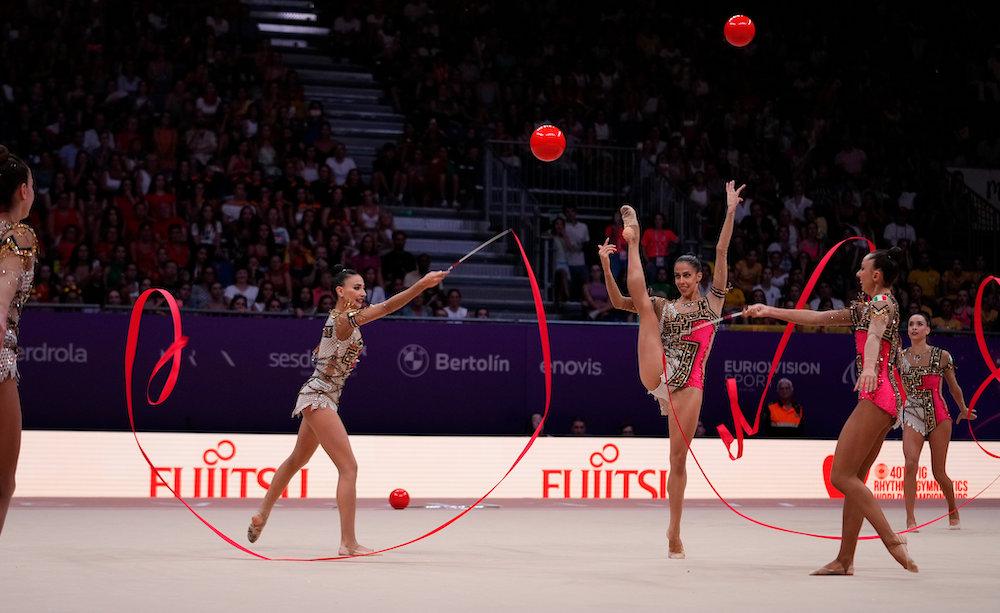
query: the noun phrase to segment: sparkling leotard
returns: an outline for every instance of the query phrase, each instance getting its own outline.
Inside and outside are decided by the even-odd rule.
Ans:
[[[944,353],[939,347],[931,347],[929,363],[923,366],[916,366],[911,363],[909,351],[902,351],[900,364],[906,397],[904,408],[903,423],[922,435],[926,436],[943,422],[951,419],[942,392],[942,383],[946,372],[955,368],[952,359],[944,357]]]
[[[346,315],[353,328],[348,339],[341,341],[336,336],[336,321],[343,313],[335,310],[330,312],[323,329],[321,341],[314,354],[316,366],[314,372],[300,389],[292,416],[298,416],[307,407],[314,409],[329,408],[335,411],[339,409],[340,397],[348,378],[358,362],[364,345],[359,327],[355,321],[356,311],[347,311]]]
[[[0,282],[5,282],[14,287],[14,294],[7,313],[4,336],[0,353],[0,383],[10,378],[19,379],[17,363],[19,324],[23,308],[30,297],[34,275],[34,265],[36,256],[37,240],[32,229],[24,224],[12,224],[7,221],[0,221]]]
[[[874,317],[887,318],[887,325],[880,341],[880,346],[876,369],[877,382],[876,387],[872,392],[859,392],[859,399],[868,400],[895,419],[895,426],[898,426],[902,417],[902,409],[906,398],[899,370],[899,360],[901,343],[899,334],[900,320],[898,303],[891,294],[882,294],[869,302],[855,301],[849,307],[851,315],[856,347],[856,370],[858,375],[862,373],[864,348],[868,335],[868,327]]]
[[[660,400],[668,401],[668,390],[673,391],[687,387],[704,389],[705,364],[715,338],[717,327],[714,322],[720,316],[710,307],[707,296],[696,301],[694,310],[682,312],[678,310],[676,301],[663,302],[660,318],[660,333],[666,360],[666,376],[661,374],[661,384],[649,393]],[[661,413],[666,416],[668,408],[661,402]],[[721,291],[716,294],[726,295]]]

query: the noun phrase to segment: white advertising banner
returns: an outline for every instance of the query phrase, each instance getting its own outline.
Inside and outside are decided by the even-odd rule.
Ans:
[[[295,444],[293,435],[146,433],[139,435],[157,470],[155,474],[143,460],[130,433],[103,432],[24,431],[17,477],[17,497],[95,497],[162,498],[171,496],[163,480],[190,498],[260,498],[278,467]],[[494,493],[494,498],[565,498],[661,499],[666,497],[668,440],[606,437],[568,438],[541,437],[507,480]],[[354,436],[350,439],[359,465],[358,496],[364,498],[385,498],[395,488],[405,488],[413,498],[478,498],[505,473],[526,442],[527,437],[446,437]],[[836,441],[747,440],[743,459],[731,461],[719,439],[696,439],[692,447],[706,472],[724,497],[738,499],[821,499],[840,496],[828,480]],[[1000,463],[985,456],[972,442],[956,441],[949,447],[948,470],[959,498],[974,496],[1000,475]],[[331,460],[319,449],[307,466],[293,478],[285,494],[289,498],[334,498],[337,474]],[[886,441],[866,483],[880,499],[902,499],[903,459],[900,441]],[[942,495],[930,471],[929,448],[925,446],[918,475],[918,497],[939,499]],[[689,458],[687,497],[705,499],[715,497],[693,462]],[[999,486],[988,489],[981,497],[1000,498]]]

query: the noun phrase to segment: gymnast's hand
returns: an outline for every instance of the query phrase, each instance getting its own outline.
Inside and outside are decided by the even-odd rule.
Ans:
[[[735,211],[738,206],[743,202],[741,195],[746,186],[745,184],[740,186],[739,188],[735,188],[735,181],[730,180],[725,185],[727,197],[727,210],[731,212]]]
[[[877,381],[877,376],[874,371],[866,370],[861,373],[854,388],[855,391],[860,391],[866,393],[870,393],[875,390]]]
[[[750,305],[744,309],[743,316],[749,318],[765,318],[770,317],[770,309],[769,305],[761,303]]]
[[[423,290],[429,289],[439,285],[449,273],[448,271],[433,271],[428,273],[417,282],[417,285]]]
[[[602,264],[609,263],[609,256],[618,252],[616,245],[609,244],[609,238],[606,238],[605,242],[601,245],[598,246],[598,255]]]
[[[964,419],[973,420],[977,419],[977,415],[974,410],[970,411],[967,406],[963,405],[960,410],[956,423],[960,423]]]

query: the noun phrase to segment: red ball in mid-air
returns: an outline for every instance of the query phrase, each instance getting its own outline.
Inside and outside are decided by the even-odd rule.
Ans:
[[[555,126],[548,124],[539,127],[533,132],[530,138],[530,147],[533,154],[537,159],[546,162],[551,162],[557,160],[563,153],[566,147],[566,140],[561,130]]]
[[[410,501],[409,493],[405,490],[399,488],[392,491],[389,496],[389,503],[394,509],[401,510],[406,508]]]
[[[724,27],[724,34],[727,41],[732,45],[738,47],[743,47],[749,44],[755,36],[755,26],[753,22],[749,17],[742,15],[735,15],[728,20]]]

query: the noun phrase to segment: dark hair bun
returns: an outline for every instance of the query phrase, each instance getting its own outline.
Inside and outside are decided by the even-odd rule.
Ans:
[[[341,273],[341,272],[345,270],[345,266],[341,264],[335,264],[332,269],[332,273],[333,275],[337,275]]]
[[[29,181],[30,172],[26,164],[16,156],[12,154],[6,146],[0,144],[0,212],[7,212],[14,203],[15,194],[20,187]]]
[[[872,258],[874,268],[882,271],[885,286],[888,287],[893,285],[896,281],[899,273],[903,250],[898,247],[893,247],[889,249],[879,249],[871,253],[867,256]]]

